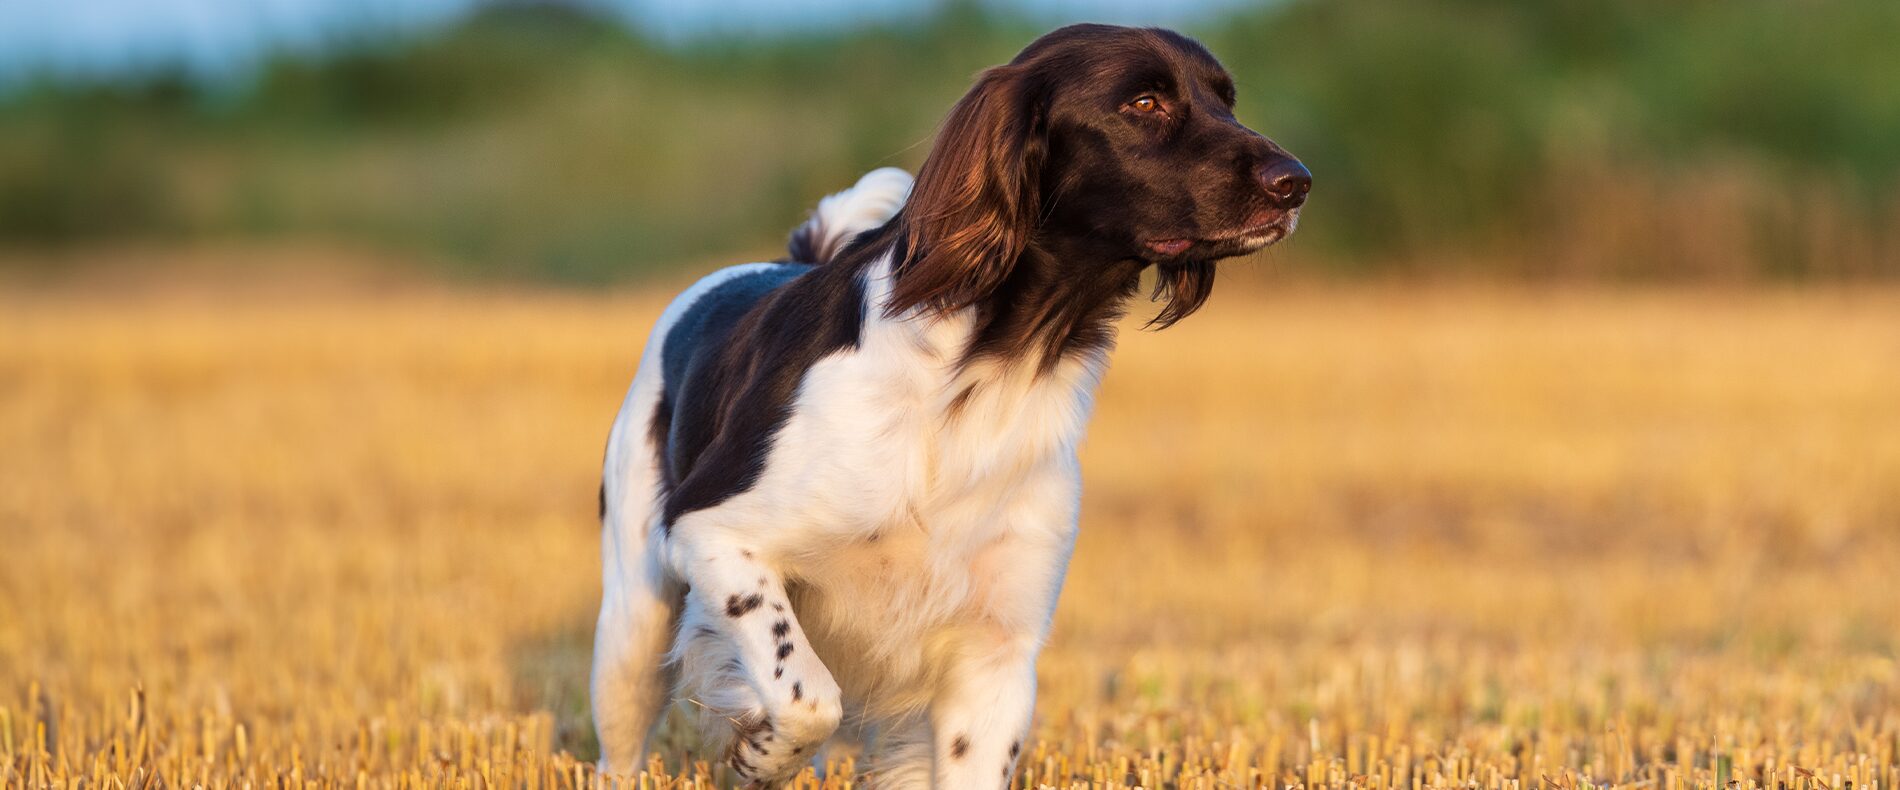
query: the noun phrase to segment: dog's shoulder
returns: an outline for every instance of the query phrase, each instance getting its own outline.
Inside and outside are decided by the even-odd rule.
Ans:
[[[702,280],[689,304],[683,305],[683,311],[667,330],[661,346],[664,377],[670,388],[676,388],[686,377],[688,366],[696,354],[717,348],[742,317],[768,295],[811,271],[813,266],[796,263],[754,263],[724,268]]]
[[[679,481],[667,497],[667,522],[686,512],[711,506],[747,488],[758,478],[774,436],[790,415],[791,404],[807,372],[824,357],[858,346],[865,318],[864,279],[856,272],[834,266],[785,263],[767,265],[735,275],[703,293],[670,330],[662,345],[663,388],[668,427],[664,453],[670,479]]]

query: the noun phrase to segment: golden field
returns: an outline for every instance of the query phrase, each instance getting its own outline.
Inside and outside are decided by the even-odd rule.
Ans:
[[[1900,289],[1642,290],[1283,285],[1254,272],[1173,331],[1125,334],[1086,445],[1083,534],[1045,659],[1034,743],[1017,786],[1050,787],[1895,788],[1900,765]],[[17,284],[0,289],[0,786],[537,786],[593,783],[585,681],[598,577],[594,512],[600,446],[664,293],[585,295],[429,286],[127,289]],[[725,787],[725,771],[673,727],[643,788]],[[852,787],[856,763],[840,749],[817,787]]]

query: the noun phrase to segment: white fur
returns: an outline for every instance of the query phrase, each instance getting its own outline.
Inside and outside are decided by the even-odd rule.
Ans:
[[[756,484],[716,506],[684,514],[663,541],[652,523],[657,472],[647,426],[660,390],[660,338],[694,300],[747,266],[724,270],[689,288],[661,317],[613,430],[606,463],[607,513],[603,524],[604,596],[597,640],[594,699],[605,773],[637,770],[654,713],[645,709],[666,681],[658,659],[671,639],[686,676],[678,692],[707,713],[702,722],[725,736],[759,720],[769,720],[775,740],[754,751],[739,737],[728,748],[762,779],[783,779],[848,715],[873,735],[867,760],[872,786],[959,789],[1004,786],[1028,731],[1035,692],[1034,660],[1048,629],[1074,540],[1079,492],[1077,452],[1107,352],[1064,361],[1038,375],[1035,364],[956,363],[972,332],[970,317],[883,316],[891,275],[888,257],[866,274],[867,316],[858,347],[825,357],[807,371]],[[817,218],[830,233],[856,233],[882,223],[900,206],[910,179],[886,168],[820,204]],[[762,603],[743,617],[727,616],[726,601],[757,592]],[[691,586],[682,615],[674,611],[681,581]],[[770,629],[782,617],[790,633],[781,639]],[[797,700],[785,692],[792,681],[801,683]]]
[[[820,240],[826,246],[841,245],[857,234],[880,226],[902,207],[912,186],[912,177],[901,168],[885,167],[870,171],[859,179],[851,188],[821,199],[814,213],[813,223],[828,230],[831,238]]]

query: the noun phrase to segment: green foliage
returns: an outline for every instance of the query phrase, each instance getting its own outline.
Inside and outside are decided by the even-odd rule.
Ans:
[[[200,87],[171,74],[127,85],[41,85],[0,104],[0,245],[31,246],[113,239],[335,236],[420,250],[472,273],[596,282],[771,250],[815,199],[875,165],[916,166],[941,115],[981,67],[1008,59],[1040,27],[959,3],[922,22],[785,39],[736,39],[669,48],[556,4],[496,8],[430,38],[363,44],[314,60],[283,57],[239,87]],[[1759,228],[1738,247],[1745,270],[1799,273],[1823,268],[1801,230],[1820,211],[1864,248],[1879,250],[1900,182],[1900,8],[1887,0],[1645,2],[1641,0],[1562,0],[1533,4],[1475,0],[1290,1],[1245,11],[1192,28],[1237,74],[1241,117],[1308,161],[1319,183],[1299,243],[1340,267],[1365,270],[1444,250],[1500,250],[1524,272],[1547,271],[1567,248],[1601,271],[1663,271],[1688,267],[1674,237],[1686,225]],[[1893,273],[1897,264],[1875,252],[1860,269]],[[1615,242],[1579,248],[1573,239],[1595,235]]]

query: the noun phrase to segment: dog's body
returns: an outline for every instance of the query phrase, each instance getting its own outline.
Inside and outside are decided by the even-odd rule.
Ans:
[[[1028,123],[1002,91],[1028,91],[1039,70],[1092,63],[1079,47],[1174,47],[1186,53],[1165,121],[1151,117],[1161,100],[1147,93],[1129,103],[1130,145],[1226,131],[1242,182],[1268,184],[1264,169],[1292,159],[1230,119],[1231,87],[1195,124],[1172,119],[1223,90],[1199,46],[1166,32],[1078,25],[1044,38],[960,102],[914,186],[901,171],[880,170],[827,201],[794,237],[793,256],[808,263],[749,264],[718,271],[687,290],[661,316],[609,439],[602,492],[604,583],[592,687],[604,770],[621,774],[639,766],[646,734],[670,691],[689,701],[741,779],[769,783],[789,778],[836,729],[847,709],[867,731],[872,784],[882,787],[978,788],[1006,785],[1021,752],[1034,701],[1036,655],[1048,628],[1074,539],[1080,488],[1076,452],[1121,311],[1145,267],[1158,264],[1175,301],[1162,316],[1171,323],[1204,300],[1212,260],[1256,248],[1290,233],[1305,186],[1294,201],[1241,199],[1215,220],[1173,212],[1168,229],[1242,231],[1177,238],[1103,231],[1089,205],[1101,192],[1075,169],[1096,164],[1049,85]],[[1125,215],[1121,225],[1157,224]]]

